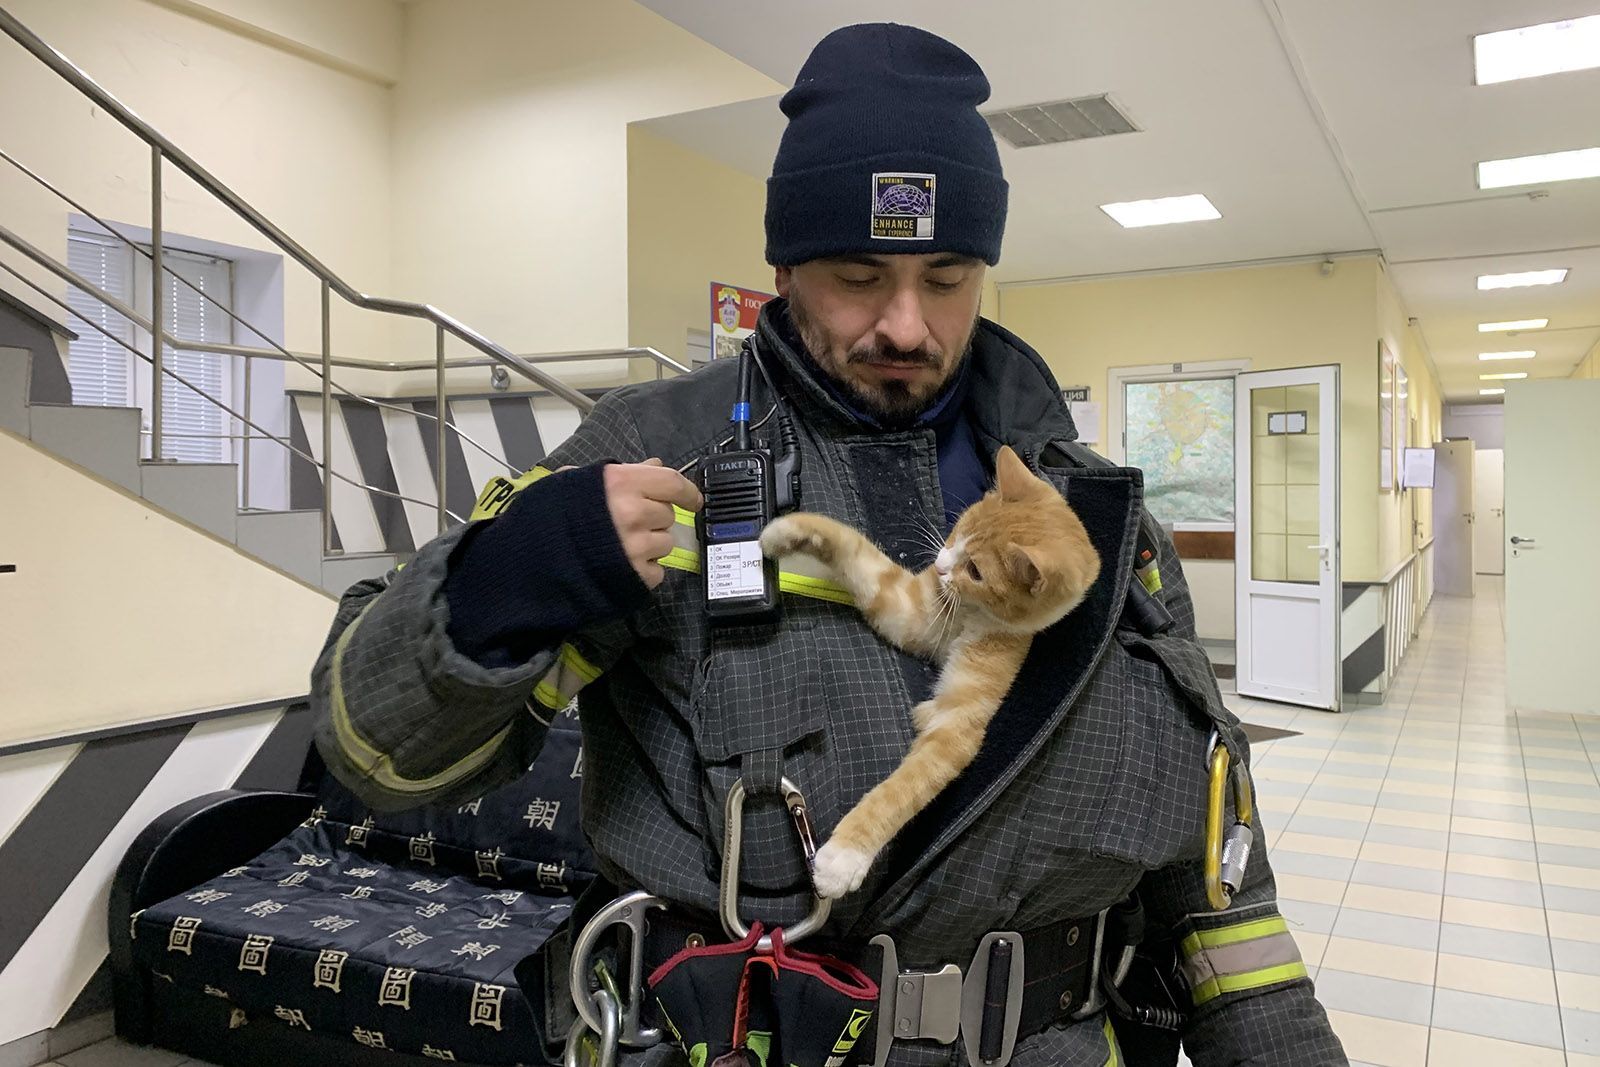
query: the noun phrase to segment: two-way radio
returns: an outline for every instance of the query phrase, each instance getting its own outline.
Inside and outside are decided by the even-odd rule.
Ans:
[[[777,563],[763,556],[759,540],[762,530],[778,513],[792,509],[798,501],[800,456],[796,437],[781,398],[760,359],[754,337],[746,339],[739,356],[737,393],[731,416],[733,432],[724,449],[704,457],[697,466],[697,481],[705,502],[695,521],[702,552],[702,569],[707,617],[713,624],[750,625],[775,622],[780,614]],[[750,404],[752,371],[758,368],[772,396],[779,422],[777,436],[783,453],[775,461],[770,449],[752,445],[750,434]]]

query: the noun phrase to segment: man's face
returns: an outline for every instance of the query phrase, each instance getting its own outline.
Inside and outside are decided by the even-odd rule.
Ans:
[[[778,294],[788,299],[794,322],[809,353],[829,376],[844,386],[871,415],[893,422],[910,419],[924,411],[959,367],[975,331],[985,266],[980,259],[949,254],[858,255],[811,261],[797,266],[776,268]]]

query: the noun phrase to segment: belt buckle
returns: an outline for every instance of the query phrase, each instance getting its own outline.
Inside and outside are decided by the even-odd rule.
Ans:
[[[947,1044],[953,1043],[959,1035],[963,988],[962,972],[955,964],[948,964],[935,971],[900,971],[895,943],[888,934],[877,934],[868,943],[882,950],[877,1015],[878,1032],[873,1067],[884,1067],[895,1040],[932,1040]]]
[[[997,931],[987,934],[980,942],[965,976],[960,1007],[960,1028],[969,1064],[987,1067],[1005,1067],[1011,1060],[1019,1030],[1025,982],[1024,939],[1017,931]],[[987,1057],[983,1055],[985,1043],[985,1025],[991,991],[1003,991],[1004,1005],[999,1046],[994,1055]],[[995,947],[1002,944],[1010,948],[1008,973],[1002,978],[990,973]]]

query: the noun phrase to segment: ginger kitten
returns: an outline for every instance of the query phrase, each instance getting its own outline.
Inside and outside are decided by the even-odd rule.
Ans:
[[[834,520],[816,514],[798,513],[778,518],[764,529],[760,542],[766,555],[776,558],[798,551],[828,565],[872,626],[886,641],[912,654],[943,663],[932,697],[911,709],[917,735],[903,763],[846,814],[815,858],[814,881],[819,895],[833,899],[859,888],[876,856],[903,827],[970,764],[982,744],[986,730],[1022,665],[1033,637],[1077,607],[1100,572],[1100,561],[1080,520],[1055,488],[1034,475],[1008,446],[996,454],[996,486],[961,515],[932,566],[914,573],[892,562],[863,534]]]

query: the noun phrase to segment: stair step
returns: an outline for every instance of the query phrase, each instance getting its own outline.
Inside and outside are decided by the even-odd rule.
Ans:
[[[325,557],[322,562],[322,588],[335,595],[341,595],[352,585],[366,578],[379,577],[389,572],[396,565],[396,556],[388,553],[347,553],[341,555]]]
[[[40,447],[135,493],[141,492],[140,455],[140,412],[139,408],[32,404],[29,415],[30,436]]]
[[[285,511],[253,511],[236,513],[236,544],[240,549],[317,587],[322,586],[322,558],[320,550],[321,526],[320,512],[312,509]]]
[[[150,502],[230,542],[237,541],[237,524],[238,466],[231,463],[186,463],[141,461],[139,465],[141,476],[141,494]]]
[[[25,437],[29,434],[29,411],[27,399],[29,394],[31,371],[31,351],[18,347],[0,346],[0,427]]]

